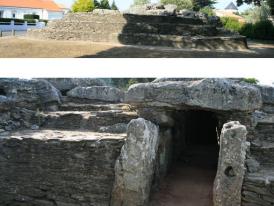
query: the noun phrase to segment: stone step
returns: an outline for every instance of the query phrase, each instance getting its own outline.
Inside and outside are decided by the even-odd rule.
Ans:
[[[97,42],[106,42],[117,43],[127,45],[135,45],[154,46],[158,46],[178,48],[194,49],[215,50],[238,50],[247,49],[247,45],[246,38],[242,36],[233,36],[229,37],[225,36],[216,36],[212,37],[196,36],[190,37],[192,36],[166,35],[160,35],[140,33],[132,34],[105,34],[103,33],[99,35],[96,33],[58,30],[58,31],[51,29],[46,29],[42,30],[32,30],[28,32],[28,37],[33,38],[43,39],[66,40],[86,41]]]
[[[274,143],[274,115],[267,115],[260,119],[258,120],[255,129],[255,137],[256,141],[265,141],[269,143]]]
[[[120,42],[124,44],[137,45],[163,46],[166,47],[182,48],[209,49],[217,50],[215,49],[227,50],[247,49],[247,45],[245,37],[241,36],[228,37],[216,36],[212,37],[196,36],[189,36],[167,35],[154,35],[148,34],[150,35],[138,33],[136,34],[121,34],[119,37]]]
[[[263,206],[267,206],[274,205],[274,167],[269,167],[265,168],[262,168],[259,172],[253,173],[247,173],[245,177],[243,185],[242,200],[242,205],[245,206],[256,206],[254,205]]]
[[[125,14],[109,15],[96,14],[88,13],[79,13],[77,14],[74,13],[66,15],[62,20],[58,20],[54,22],[71,21],[76,21],[80,22],[84,21],[101,22],[105,22],[105,23],[109,22],[114,24],[119,23],[129,24],[132,23],[160,23],[179,24],[183,24],[200,25],[204,24],[202,20],[197,18],[175,17],[177,16],[166,16],[144,15]]]
[[[59,110],[62,111],[104,111],[111,110],[128,111],[132,111],[132,109],[130,105],[126,104],[109,104],[99,103],[95,104],[93,103],[89,103],[79,104],[81,103],[67,102],[69,103],[65,103],[59,106]]]
[[[274,165],[274,142],[260,141],[252,141],[251,144],[250,151],[252,155],[260,164],[265,165]]]
[[[41,117],[42,121],[43,119],[42,128],[66,129],[73,130],[83,129],[91,131],[98,131],[116,133],[121,133],[125,132],[126,128],[126,124],[127,124],[133,119],[137,118],[136,112],[126,112],[119,110],[112,110],[108,111],[63,111],[43,113]]]
[[[134,23],[126,24],[122,23],[104,22],[96,22],[90,21],[86,22],[67,21],[57,22],[47,27],[58,30],[61,28],[61,30],[74,31],[90,32],[105,33],[128,33],[132,34],[137,33],[159,34],[180,35],[197,35],[212,36],[217,35],[217,30],[215,26],[209,25],[202,25],[180,24],[176,24],[176,25],[168,23]]]

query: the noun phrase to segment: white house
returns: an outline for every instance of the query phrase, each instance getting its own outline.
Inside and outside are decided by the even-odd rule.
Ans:
[[[40,19],[50,20],[57,19],[61,19],[64,15],[65,11],[64,9],[59,7],[53,0],[0,0],[0,18],[12,18],[23,19],[25,14],[35,14],[40,16]]]

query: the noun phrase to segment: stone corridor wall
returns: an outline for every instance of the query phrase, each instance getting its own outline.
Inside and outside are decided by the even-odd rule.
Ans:
[[[0,205],[41,206],[80,206],[88,206],[92,205],[101,206],[109,206],[114,179],[114,164],[120,153],[120,150],[124,143],[123,139],[115,139],[89,140],[88,138],[93,136],[93,134],[86,134],[76,133],[72,140],[45,139],[46,137],[50,138],[50,134],[35,134],[31,131],[24,134],[14,134],[14,138],[0,138]],[[56,134],[58,138],[62,138],[62,132]],[[85,135],[87,135],[87,139],[76,139]],[[64,134],[63,138],[67,138]]]

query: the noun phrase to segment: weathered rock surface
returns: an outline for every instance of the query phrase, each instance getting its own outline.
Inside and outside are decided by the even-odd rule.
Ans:
[[[164,46],[164,47],[185,48],[231,50],[240,49],[247,49],[247,45],[246,38],[237,34],[233,34],[226,32],[221,32],[217,27],[216,19],[209,19],[206,15],[192,11],[192,16],[187,15],[188,13],[184,12],[179,15],[176,11],[176,6],[170,5],[153,4],[153,5],[140,6],[132,7],[128,13],[121,13],[116,11],[106,10],[95,10],[92,12],[84,12],[70,13],[60,20],[50,22],[46,28],[41,29],[29,30],[27,36],[31,38],[41,39],[89,41],[94,42],[108,42],[129,45]]]
[[[177,107],[189,106],[199,108],[215,110],[230,111],[228,110],[250,111],[254,110],[262,106],[262,98],[259,89],[251,85],[238,83],[227,79],[201,79],[203,80],[191,81],[171,81],[155,83],[144,83],[132,85],[128,90],[125,97],[125,102],[142,107],[142,106]]]
[[[85,78],[47,78],[44,80],[47,80],[49,82],[56,88],[62,92],[66,92],[74,88],[79,86],[83,87],[94,86],[106,86],[106,84],[103,80],[99,79]]]
[[[244,179],[245,171],[245,166],[246,152],[248,145],[246,141],[246,137],[247,133],[246,127],[242,125],[238,122],[231,122],[224,124],[221,135],[220,140],[220,147],[218,168],[217,173],[214,184],[214,196],[213,198],[214,202],[214,206],[241,206],[241,198],[242,184]]]
[[[274,87],[268,86],[261,86],[261,85],[257,87],[260,89],[262,97],[263,103],[269,104],[273,104],[274,106]]]
[[[0,137],[0,206],[17,205],[24,206],[28,205],[51,206],[74,206],[85,205],[108,206],[110,200],[112,187],[114,180],[114,169],[115,161],[120,154],[120,150],[124,143],[125,134],[116,135],[99,133],[72,131],[44,130],[27,130]]]
[[[159,138],[159,134],[158,127],[152,123],[143,119],[139,118],[131,121],[128,126],[127,137],[125,144],[122,149],[120,156],[116,162],[115,169],[115,179],[114,188],[112,194],[112,199],[111,206],[142,206],[147,205],[149,198],[152,181],[154,170],[155,161],[157,153]]]
[[[123,123],[119,123],[112,125],[108,126],[104,126],[99,128],[99,132],[112,133],[126,133],[127,131],[127,124]]]
[[[124,99],[124,92],[120,90],[117,88],[106,86],[93,86],[91,87],[77,87],[69,91],[67,94],[69,97],[86,99],[93,100],[97,100],[107,102],[122,102]]]
[[[5,92],[5,96],[13,100],[16,106],[26,108],[38,108],[49,107],[53,105],[59,105],[61,101],[60,98],[60,92],[51,84],[45,80],[39,80],[33,79],[29,80],[21,79],[0,79],[0,88]]]
[[[140,15],[152,15],[169,16],[176,15],[177,6],[175,5],[170,4],[166,5],[161,4],[157,3],[157,4],[136,5],[131,7],[130,8],[126,13]]]
[[[1,95],[0,96],[0,111],[3,112],[1,111],[6,111],[10,109],[11,109],[12,105],[13,107],[14,102],[13,100],[5,96]]]

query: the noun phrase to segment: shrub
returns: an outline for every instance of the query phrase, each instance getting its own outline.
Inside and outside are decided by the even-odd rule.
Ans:
[[[274,27],[271,21],[267,20],[268,21],[261,21],[254,24],[251,24],[251,23],[243,25],[243,26],[240,31],[240,34],[245,36],[249,38],[255,39],[270,40],[274,40]]]
[[[35,23],[36,21],[32,19],[20,19],[6,18],[0,18],[0,22],[9,23],[12,21],[14,21],[16,23],[24,23],[26,21],[29,23]]]
[[[204,8],[200,9],[200,13],[201,12],[208,15],[209,16],[216,16],[215,12],[214,11],[210,6],[205,6],[207,7],[202,7]]]
[[[24,17],[24,19],[29,19],[27,20],[31,19],[35,19],[39,20],[40,18],[40,16],[35,14],[25,14]]]
[[[225,28],[231,31],[238,32],[240,32],[241,29],[244,24],[240,22],[236,19],[231,17],[223,17],[222,16],[221,21],[224,27]]]
[[[164,5],[169,4],[173,4],[177,5],[177,9],[179,10],[186,9],[191,9],[189,10],[193,9],[194,5],[193,6],[193,1],[191,0],[161,0],[161,3],[166,4]]]
[[[255,78],[244,78],[243,81],[250,84],[258,84],[259,82],[260,81]]]

